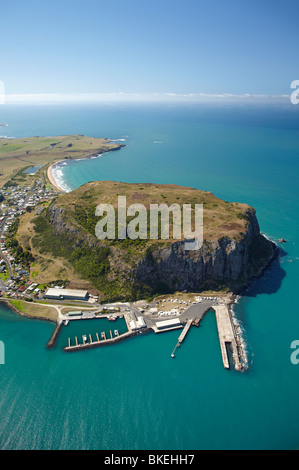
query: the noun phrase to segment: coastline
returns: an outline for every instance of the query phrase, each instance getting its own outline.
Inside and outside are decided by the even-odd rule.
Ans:
[[[93,154],[85,157],[70,159],[62,159],[50,164],[47,170],[47,176],[50,182],[54,188],[63,193],[67,193],[67,191],[58,185],[57,181],[56,180],[53,175],[53,170],[54,166],[58,165],[64,162],[66,165],[68,161],[76,161],[93,159],[102,157],[104,155],[103,154],[118,150],[126,146],[124,144],[120,144],[120,145],[114,148],[108,149],[110,150],[105,150],[100,153],[96,154]]]
[[[33,320],[39,320],[48,322],[52,323],[56,325],[59,324],[58,320],[47,318],[43,316],[31,315],[21,311],[7,299],[0,299],[0,304],[1,302],[3,303],[9,307],[15,313],[20,316],[26,318]]]
[[[60,163],[64,161],[65,160],[60,160],[56,162],[51,164],[48,168],[47,171],[47,176],[50,182],[54,188],[58,190],[59,192],[66,193],[66,191],[59,186],[58,185],[53,175],[52,171],[54,166],[55,166]]]

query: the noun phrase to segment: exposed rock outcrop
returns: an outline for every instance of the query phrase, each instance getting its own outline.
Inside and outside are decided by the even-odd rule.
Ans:
[[[216,288],[227,287],[236,292],[246,285],[251,278],[260,275],[268,264],[273,260],[277,253],[276,245],[261,234],[255,214],[251,210],[248,214],[248,228],[242,239],[238,241],[226,237],[210,242],[205,242],[199,251],[185,251],[183,242],[174,242],[170,247],[166,247],[152,251],[138,264],[136,275],[137,279],[154,287],[162,283],[171,290],[179,290],[198,291],[204,288]]]

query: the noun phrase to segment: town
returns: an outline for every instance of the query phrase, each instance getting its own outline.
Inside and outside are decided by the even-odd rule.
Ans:
[[[29,300],[41,296],[42,287],[31,281],[28,262],[28,255],[18,259],[10,245],[10,241],[11,235],[18,225],[18,219],[27,211],[34,211],[37,216],[44,207],[52,201],[58,194],[51,186],[46,186],[42,181],[37,179],[32,186],[20,186],[9,183],[5,185],[0,191],[0,296],[15,298],[22,298]]]

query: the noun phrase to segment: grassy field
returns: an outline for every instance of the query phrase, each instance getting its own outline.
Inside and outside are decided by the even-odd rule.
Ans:
[[[56,322],[58,318],[58,312],[54,307],[46,306],[39,305],[32,302],[28,302],[19,300],[10,299],[12,300],[8,300],[11,305],[21,312],[25,314],[34,318],[43,318],[47,320],[54,321]]]
[[[65,159],[70,159],[83,158],[100,153],[106,152],[120,146],[112,144],[106,139],[95,138],[79,135],[73,135],[71,136],[39,137],[33,137],[21,139],[0,139],[0,188],[12,178],[16,178],[16,183],[20,185],[32,184],[36,176],[24,175],[23,170],[40,165],[44,166],[38,171],[46,174],[46,170],[49,165],[57,161]]]
[[[90,233],[94,234],[94,228],[92,222],[96,223],[99,219],[97,216],[92,219],[92,213],[88,208],[94,208],[98,205],[104,203],[110,204],[117,209],[118,199],[118,195],[126,196],[127,208],[132,204],[141,203],[148,211],[151,204],[166,204],[169,206],[173,204],[178,204],[182,210],[183,204],[191,204],[194,209],[194,204],[203,204],[204,214],[204,239],[208,241],[217,240],[222,237],[226,237],[239,239],[246,230],[248,220],[246,214],[248,210],[253,210],[249,205],[235,202],[227,202],[216,197],[211,193],[188,187],[183,187],[169,184],[165,185],[146,183],[140,184],[122,183],[118,183],[111,181],[99,181],[85,184],[71,193],[62,195],[56,200],[55,204],[67,209],[68,213],[74,215],[79,214],[84,211],[87,215],[84,227],[89,229]],[[192,227],[194,230],[194,223]]]

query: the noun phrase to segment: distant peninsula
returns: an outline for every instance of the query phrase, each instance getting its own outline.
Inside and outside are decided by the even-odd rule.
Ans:
[[[13,138],[0,138],[0,188],[9,183],[13,185],[21,185],[32,184],[33,178],[25,174],[26,168],[42,166],[42,171],[46,182],[48,166],[64,159],[68,160],[82,158],[89,158],[97,155],[124,147],[124,144],[117,144],[113,141],[107,138],[96,138],[80,135],[65,136],[34,137],[11,139]]]

